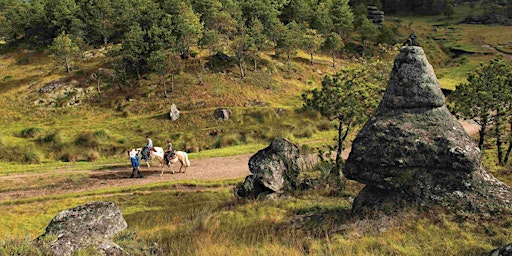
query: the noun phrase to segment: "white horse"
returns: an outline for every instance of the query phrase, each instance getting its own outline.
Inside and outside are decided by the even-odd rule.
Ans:
[[[163,148],[159,147],[155,147],[149,151],[149,159],[145,159],[145,161],[149,169],[152,161],[152,160],[156,158],[158,160],[160,169],[161,169],[161,175],[163,175],[164,170],[163,166],[166,164],[165,155]],[[175,172],[171,166],[171,164],[175,164],[179,161],[181,164],[179,171],[181,174],[183,166],[185,168],[183,172],[184,173],[186,172],[186,168],[190,166],[190,161],[189,161],[187,153],[182,151],[175,151],[175,157],[171,159],[167,165],[173,175]],[[142,148],[138,148],[137,151],[141,152]]]

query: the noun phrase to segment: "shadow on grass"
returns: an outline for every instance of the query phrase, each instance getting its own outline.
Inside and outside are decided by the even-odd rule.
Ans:
[[[132,173],[131,168],[127,167],[125,171],[116,171],[105,173],[95,174],[91,174],[90,177],[91,179],[108,180],[113,180],[126,179],[130,177],[131,173]],[[141,170],[140,173],[144,176],[146,177],[151,176],[159,176],[162,172],[158,170]]]

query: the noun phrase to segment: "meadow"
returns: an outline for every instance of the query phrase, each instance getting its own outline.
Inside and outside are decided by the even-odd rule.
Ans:
[[[53,216],[62,210],[96,200],[113,201],[120,207],[129,227],[115,241],[133,255],[480,255],[512,241],[512,212],[506,212],[489,215],[472,215],[462,212],[448,213],[440,209],[425,211],[410,211],[397,216],[377,219],[357,219],[350,216],[351,203],[363,185],[348,180],[346,191],[339,192],[323,188],[299,191],[287,198],[274,201],[245,201],[234,197],[233,188],[242,178],[218,181],[168,181],[149,184],[64,193],[56,195],[44,193],[45,189],[69,185],[87,186],[88,176],[79,170],[101,170],[111,166],[128,167],[124,152],[128,149],[143,146],[146,134],[158,145],[171,138],[176,149],[189,151],[191,160],[252,153],[264,147],[276,136],[285,137],[300,145],[305,152],[314,154],[334,142],[336,124],[311,111],[302,109],[301,93],[320,85],[322,76],[336,73],[327,55],[315,56],[315,65],[308,65],[309,54],[299,51],[289,72],[284,61],[269,52],[262,53],[263,60],[259,71],[248,71],[245,80],[239,76],[236,66],[226,65],[220,70],[203,68],[208,59],[206,52],[197,49],[197,61],[188,62],[176,78],[171,98],[164,98],[156,75],[149,75],[139,83],[120,88],[108,81],[103,84],[103,99],[98,103],[94,91],[83,104],[71,107],[44,107],[35,103],[41,95],[38,90],[45,83],[62,78],[77,79],[83,88],[95,85],[87,78],[100,67],[108,67],[108,58],[98,49],[89,49],[99,53],[93,58],[84,58],[78,62],[78,68],[69,75],[49,57],[38,51],[16,49],[0,44],[0,180],[0,193],[35,189],[42,192],[38,197],[0,200],[0,255],[45,255],[45,251],[31,245],[30,241],[42,233]],[[460,16],[449,19],[426,17],[398,17],[389,19],[389,24],[399,24],[404,39],[412,30],[417,34],[443,88],[452,90],[466,79],[467,72],[501,53],[508,59],[512,40],[512,26],[459,25]],[[496,166],[493,145],[489,141],[483,158],[485,167],[501,180],[512,186],[512,166]],[[397,48],[388,47],[385,51],[376,46],[375,53],[390,66]],[[9,176],[43,174],[42,178],[21,183],[8,183]],[[227,121],[219,121],[212,116],[217,107],[229,107],[232,117]],[[358,57],[347,52],[338,62],[339,67],[356,65]],[[170,103],[176,104],[180,110],[180,120],[171,122],[168,117]],[[347,141],[348,148],[357,131],[356,127]],[[90,255],[91,251],[85,249],[76,255]],[[318,178],[325,174],[318,171],[310,175]]]

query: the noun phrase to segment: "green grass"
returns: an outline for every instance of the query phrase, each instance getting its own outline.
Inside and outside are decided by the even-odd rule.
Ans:
[[[236,180],[224,182],[171,182],[124,189],[109,189],[86,193],[17,201],[13,204],[0,203],[0,213],[6,221],[0,224],[0,230],[7,240],[21,241],[28,235],[33,238],[43,232],[44,228],[55,214],[64,209],[95,200],[106,200],[114,202],[121,208],[129,228],[116,241],[134,255],[145,255],[150,250],[158,250],[161,254],[196,255],[241,255],[246,254],[285,255],[387,255],[391,254],[410,255],[478,255],[509,242],[512,237],[510,229],[512,216],[506,215],[489,219],[460,219],[457,215],[447,214],[439,210],[426,213],[414,213],[392,221],[394,224],[379,230],[371,220],[364,220],[353,226],[358,220],[349,217],[350,203],[346,197],[336,197],[324,196],[320,191],[300,193],[291,198],[274,201],[238,201],[233,196],[231,188]],[[184,190],[183,185],[193,189]],[[136,237],[127,235],[136,232]],[[300,216],[310,216],[303,220]],[[22,241],[18,246],[26,246]]]

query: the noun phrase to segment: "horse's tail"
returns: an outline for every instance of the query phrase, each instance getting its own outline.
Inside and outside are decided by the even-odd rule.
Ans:
[[[188,158],[188,155],[185,151],[184,153],[185,167],[189,167],[190,166],[190,162]]]

